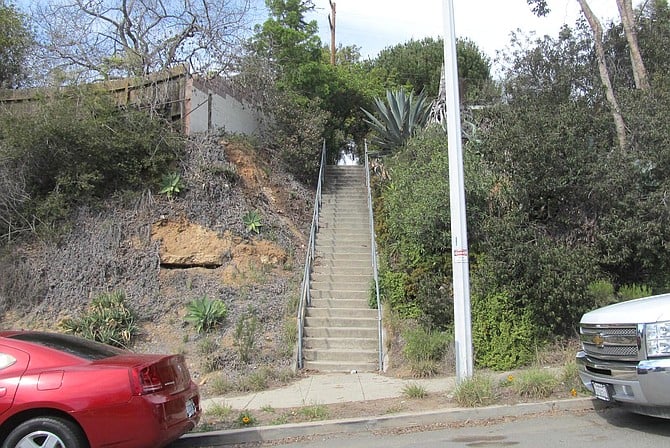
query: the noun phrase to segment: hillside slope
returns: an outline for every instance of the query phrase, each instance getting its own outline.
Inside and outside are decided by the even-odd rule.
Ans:
[[[63,318],[80,316],[92,298],[102,292],[123,291],[128,305],[138,316],[140,332],[131,349],[138,351],[185,353],[194,376],[203,383],[207,374],[217,371],[232,379],[259,366],[289,367],[292,361],[291,328],[283,329],[286,322],[291,323],[302,273],[306,235],[309,229],[314,193],[285,174],[269,153],[258,151],[242,141],[227,141],[219,137],[200,136],[189,140],[186,158],[179,167],[186,188],[174,201],[150,192],[128,199],[111,200],[103,210],[80,209],[75,225],[58,244],[46,242],[12,248],[12,255],[2,258],[0,291],[4,312],[0,325],[4,328],[32,328],[57,330]],[[206,335],[200,335],[184,319],[187,302],[205,297],[224,300],[229,312],[225,325]],[[255,314],[258,324],[254,337],[255,347],[250,364],[241,362],[234,338],[235,328],[242,315]],[[258,235],[245,227],[242,217],[253,209],[260,214],[262,226]]]

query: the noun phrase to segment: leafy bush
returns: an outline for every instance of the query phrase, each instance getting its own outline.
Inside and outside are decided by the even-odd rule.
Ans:
[[[616,295],[614,290],[614,286],[611,282],[604,280],[598,280],[588,284],[587,288],[589,296],[593,299],[593,308],[598,308],[613,303],[616,299]]]
[[[495,402],[496,398],[494,383],[491,376],[479,374],[462,381],[457,385],[454,391],[454,397],[459,405],[465,407],[470,407],[485,406]]]
[[[436,374],[439,370],[451,338],[446,332],[428,331],[422,327],[418,327],[403,331],[403,338],[405,342],[402,351],[405,358],[409,363],[409,367],[414,377],[427,377]]]
[[[624,285],[620,287],[618,291],[618,295],[621,301],[631,300],[646,297],[652,295],[652,291],[650,287],[643,285],[632,284],[630,285]]]
[[[412,384],[407,384],[403,387],[402,391],[404,396],[408,398],[413,398],[422,399],[427,397],[428,393],[424,387],[420,385],[415,383],[410,383]]]
[[[397,313],[402,317],[409,318],[415,318],[420,316],[421,312],[416,302],[412,302],[407,299],[405,290],[405,286],[410,279],[407,274],[401,272],[381,271],[379,277],[381,298]]]
[[[193,325],[198,333],[207,332],[225,320],[228,314],[228,310],[224,302],[218,299],[212,300],[205,296],[199,299],[195,299],[187,305],[187,313],[185,319]]]
[[[602,275],[597,265],[592,251],[588,247],[576,246],[553,240],[539,229],[508,216],[502,219],[489,219],[483,227],[486,238],[479,241],[471,252],[476,254],[471,272],[473,294],[484,298],[493,292],[506,292],[514,307],[528,311],[536,335],[542,340],[557,336],[573,337],[578,321],[583,313],[593,308],[593,302],[587,291],[587,286]]]
[[[161,175],[169,170],[170,165],[176,162],[183,146],[183,139],[171,131],[164,122],[132,108],[119,109],[107,94],[90,88],[68,90],[31,103],[30,112],[15,112],[3,111],[0,115],[0,158],[3,162],[3,170],[12,182],[3,186],[3,191],[10,193],[14,201],[12,207],[0,206],[1,222],[35,231],[34,222],[42,223],[44,228],[52,228],[54,223],[68,216],[71,207],[81,204],[93,204],[117,191],[137,189],[159,184]],[[7,230],[2,223],[2,235]]]
[[[81,317],[64,319],[60,324],[65,331],[96,341],[120,347],[128,347],[133,337],[137,333],[136,319],[133,312],[126,306],[124,293],[120,291],[101,294],[92,300],[87,310]]]
[[[234,335],[234,344],[238,351],[240,358],[243,363],[248,363],[251,359],[251,355],[256,344],[257,318],[253,309],[249,307],[249,310],[240,317],[236,325]]]
[[[318,176],[321,150],[326,121],[330,115],[319,107],[318,101],[312,100],[295,93],[285,92],[279,98],[273,109],[273,120],[267,135],[270,140],[270,145],[278,151],[280,158],[287,170],[299,180],[307,184],[314,184]]]
[[[161,184],[160,194],[165,194],[170,200],[180,193],[184,186],[180,175],[173,172],[163,176]]]
[[[472,336],[476,362],[479,366],[491,368],[495,370],[507,370],[527,364],[532,360],[534,337],[534,330],[530,313],[512,302],[508,294],[501,293],[487,296],[483,298],[476,295],[472,296]]]
[[[545,369],[535,368],[523,371],[522,370],[512,383],[512,387],[521,397],[540,398],[546,398],[550,396],[558,384],[558,380],[552,372]]]

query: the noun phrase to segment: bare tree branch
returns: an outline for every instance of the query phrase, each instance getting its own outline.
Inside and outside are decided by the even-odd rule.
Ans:
[[[44,57],[50,59],[50,65],[89,79],[105,79],[146,74],[182,64],[189,64],[193,73],[221,70],[227,66],[243,41],[251,31],[251,7],[253,0],[51,0],[47,2],[36,2],[32,9],[34,23],[38,23]]]

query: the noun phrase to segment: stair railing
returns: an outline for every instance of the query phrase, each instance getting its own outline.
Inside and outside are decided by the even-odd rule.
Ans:
[[[311,301],[310,282],[311,278],[312,264],[315,258],[315,240],[319,225],[319,213],[322,202],[322,187],[325,173],[326,145],[324,139],[321,155],[319,174],[317,185],[313,214],[308,245],[306,250],[305,263],[301,288],[300,299],[298,307],[297,323],[298,329],[298,345],[297,364],[299,369],[303,369],[303,342],[304,324],[307,307],[311,305]]]
[[[369,156],[368,152],[367,139],[365,142],[365,165],[366,181],[369,217],[371,241],[371,246],[372,264],[377,308],[378,312],[378,335],[379,371],[383,371],[384,366],[383,361],[384,357],[383,352],[383,336],[382,307],[380,299],[379,279],[378,272],[377,252],[372,199],[372,192],[370,178]]]

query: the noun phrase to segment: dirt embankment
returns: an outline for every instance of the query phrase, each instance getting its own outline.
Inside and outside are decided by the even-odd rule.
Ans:
[[[180,170],[186,188],[174,201],[148,191],[134,199],[110,202],[104,210],[80,209],[75,225],[58,244],[44,243],[15,248],[2,267],[5,284],[0,295],[7,309],[0,323],[1,328],[34,328],[56,330],[61,319],[82,313],[92,298],[101,292],[119,290],[125,293],[129,307],[137,314],[141,331],[132,349],[141,351],[185,353],[195,378],[203,378],[211,369],[223,369],[231,375],[260,365],[289,366],[292,360],[283,338],[285,317],[298,292],[305,241],[313,205],[313,192],[284,173],[269,154],[260,153],[245,143],[204,136],[191,140]],[[199,335],[185,321],[186,303],[205,296],[224,301],[229,311],[225,324],[206,336]],[[249,366],[240,364],[234,345],[234,328],[241,315],[251,311],[257,318],[256,350]],[[248,230],[242,217],[250,211],[257,211],[262,218],[259,233]],[[203,345],[214,346],[216,350],[204,350]]]

